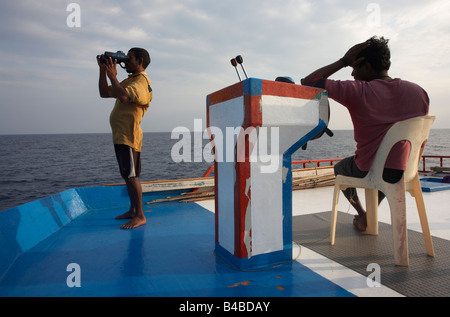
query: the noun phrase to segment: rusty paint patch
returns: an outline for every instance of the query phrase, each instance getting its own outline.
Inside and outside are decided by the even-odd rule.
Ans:
[[[250,281],[251,280],[247,280],[247,281],[235,283],[235,284],[227,286],[230,288],[235,287],[236,287],[240,285],[244,285],[245,286],[249,285]]]

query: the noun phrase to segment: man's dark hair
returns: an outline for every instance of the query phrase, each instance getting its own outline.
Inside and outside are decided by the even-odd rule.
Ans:
[[[389,70],[391,64],[390,59],[390,50],[388,46],[389,40],[382,37],[378,37],[374,36],[369,39],[365,42],[371,44],[359,54],[358,57],[365,57],[364,62],[368,62],[375,70],[380,71],[385,70]]]
[[[131,48],[129,51],[133,52],[136,59],[138,60],[142,58],[143,62],[143,68],[146,69],[148,65],[149,65],[151,61],[149,53],[145,49],[141,48],[133,47],[135,48]]]

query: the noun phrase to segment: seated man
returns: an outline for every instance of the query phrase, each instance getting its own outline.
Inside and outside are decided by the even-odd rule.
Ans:
[[[394,123],[414,117],[428,114],[429,100],[427,93],[418,85],[398,78],[392,78],[387,74],[390,67],[390,52],[387,39],[373,37],[365,42],[353,46],[343,57],[331,64],[315,71],[303,79],[301,84],[327,89],[329,97],[333,99],[347,108],[351,117],[354,127],[354,137],[357,144],[355,155],[347,158],[335,165],[335,174],[362,178],[366,176],[374,160],[377,151],[386,133]],[[410,143],[405,141],[397,144],[393,147],[387,159],[383,176],[385,181],[394,183],[400,180],[405,169],[410,148]],[[355,188],[349,188],[342,192],[359,214],[352,221],[359,230],[365,231],[367,226],[365,211],[358,198]],[[327,78],[347,65],[353,68],[352,75],[355,81],[340,81]],[[383,193],[379,192],[379,203],[385,197]]]

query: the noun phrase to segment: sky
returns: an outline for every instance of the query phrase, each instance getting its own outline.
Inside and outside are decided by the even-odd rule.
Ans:
[[[98,92],[98,67],[95,56],[106,51],[127,51],[132,47],[142,47],[148,50],[152,61],[147,70],[152,83],[153,99],[141,125],[144,132],[169,132],[181,126],[193,129],[195,119],[202,119],[206,124],[206,95],[236,83],[239,79],[229,60],[239,54],[244,58],[243,64],[249,77],[272,80],[279,76],[291,76],[296,82],[316,69],[331,63],[342,57],[350,47],[375,35],[389,39],[392,64],[389,75],[418,83],[426,90],[430,98],[430,113],[438,116],[432,128],[450,128],[450,107],[447,103],[447,93],[450,88],[450,2],[446,0],[345,1],[331,0],[180,0],[84,0],[74,1],[52,0],[1,0],[0,7],[0,134],[106,133],[110,133],[109,116],[114,104],[114,99],[100,99]],[[331,112],[329,128],[334,129],[352,129],[352,124],[346,108],[330,100]],[[334,74],[331,78],[344,80],[351,79],[351,68],[347,67]],[[126,72],[118,67],[119,81],[127,77]]]

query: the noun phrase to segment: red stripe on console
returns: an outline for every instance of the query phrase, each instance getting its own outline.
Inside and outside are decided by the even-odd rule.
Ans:
[[[244,83],[240,82],[233,85],[220,90],[213,93],[208,96],[208,106],[214,105],[228,100],[243,96],[243,84]]]
[[[275,82],[263,80],[262,83],[262,94],[265,95],[281,96],[285,97],[289,97],[307,99],[313,99],[319,94],[325,90],[317,88],[312,87],[279,82]]]

